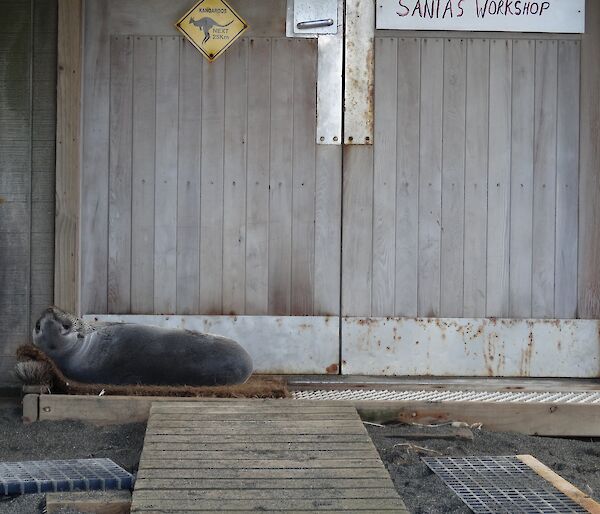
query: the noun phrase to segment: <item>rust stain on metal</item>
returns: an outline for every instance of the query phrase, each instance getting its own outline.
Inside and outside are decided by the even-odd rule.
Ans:
[[[339,367],[337,363],[333,363],[326,368],[326,372],[329,374],[337,374],[338,372]]]
[[[483,357],[487,375],[490,376],[494,376],[494,361],[496,348],[495,347],[495,341],[499,340],[497,333],[493,333],[487,338],[483,352]]]
[[[526,347],[521,351],[520,372],[522,376],[529,376],[531,373],[531,362],[533,354],[534,346],[534,336],[531,323],[528,323],[530,326]]]
[[[346,3],[345,72],[344,119],[345,123],[344,138],[345,144],[373,145],[374,109],[374,11],[372,3],[359,0],[348,0]]]
[[[549,369],[571,366],[578,373],[597,377],[600,358],[594,353],[587,363],[581,363],[569,353],[569,348],[582,339],[600,341],[600,322],[584,322],[576,320],[500,319],[401,318],[382,318],[346,318],[346,322],[355,327],[349,330],[356,352],[368,355],[374,369],[385,374],[440,374],[455,366],[454,362],[442,363],[435,357],[448,346],[466,364],[456,361],[467,373],[474,373],[480,376],[540,376],[545,366]],[[389,359],[391,355],[406,356],[406,360],[396,361]],[[412,352],[397,342],[402,339],[412,346]],[[352,358],[352,371],[363,367]],[[600,353],[600,346],[591,352]],[[550,371],[552,376],[562,372]],[[553,353],[557,355],[557,359],[549,356]]]
[[[357,324],[360,326],[378,326],[380,321],[372,318],[361,318],[357,320]]]

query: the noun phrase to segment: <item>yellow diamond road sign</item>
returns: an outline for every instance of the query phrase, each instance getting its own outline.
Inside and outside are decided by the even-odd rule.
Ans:
[[[201,0],[178,21],[176,26],[195,47],[211,62],[221,55],[247,29],[248,25],[224,0]]]

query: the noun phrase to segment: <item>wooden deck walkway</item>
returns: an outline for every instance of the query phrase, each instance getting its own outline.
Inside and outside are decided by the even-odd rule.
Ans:
[[[287,512],[371,512],[408,513],[355,409],[342,403],[284,400],[215,400],[192,402],[161,402],[152,404],[132,504],[132,512]]]

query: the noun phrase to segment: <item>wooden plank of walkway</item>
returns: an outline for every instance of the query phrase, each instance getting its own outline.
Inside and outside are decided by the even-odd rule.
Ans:
[[[181,402],[157,402],[152,404],[130,512],[156,513],[207,512],[262,512],[309,513],[319,511],[348,513],[383,512],[408,513],[393,484],[355,408],[341,403],[325,405],[321,402],[285,400],[243,400]]]

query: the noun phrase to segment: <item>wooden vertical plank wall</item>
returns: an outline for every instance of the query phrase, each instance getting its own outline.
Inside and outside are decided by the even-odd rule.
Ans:
[[[340,146],[334,145],[318,145],[316,149],[315,238],[315,263],[313,301],[314,313],[336,316],[340,314],[340,298],[341,278],[340,274],[341,250],[342,158],[342,150]]]
[[[442,231],[441,250],[441,312],[450,317],[461,317],[463,313],[464,281],[464,217],[465,209],[464,198],[465,194],[466,108],[466,92],[467,42],[463,39],[446,39],[444,43],[444,90],[442,184],[442,206],[441,227]]]
[[[420,115],[420,68],[421,40],[416,38],[402,38],[398,40],[397,66],[391,66],[392,70],[396,69],[396,76],[389,80],[397,83],[396,136],[396,219],[395,244],[396,248],[395,275],[395,305],[394,316],[417,316],[418,260],[419,159]],[[384,80],[382,74],[379,82]],[[374,145],[378,145],[377,138]]]
[[[535,41],[527,40],[523,41],[513,41],[512,128],[511,150],[512,154],[511,165],[510,242],[510,254],[509,315],[514,317],[531,316],[531,298],[533,243],[533,175],[535,72]]]
[[[167,314],[176,312],[177,258],[176,252],[177,236],[178,147],[179,99],[179,73],[180,39],[175,37],[159,37],[157,41],[156,74],[156,93],[155,202],[154,243],[154,312]]]
[[[574,316],[577,296],[579,316],[594,317],[600,312],[598,261],[600,238],[596,233],[598,176],[597,119],[598,6],[593,2],[588,5],[588,32],[581,43],[556,37],[532,42],[524,38],[440,39],[441,57],[436,60],[436,38],[397,38],[396,56],[378,63],[379,74],[393,73],[397,83],[396,118],[384,126],[395,126],[397,147],[386,154],[348,154],[345,164],[345,226],[354,220],[360,237],[344,227],[344,274],[344,315],[445,315]],[[212,86],[200,85],[206,93],[201,109],[201,193],[198,242],[192,236],[189,250],[178,220],[191,212],[188,229],[192,235],[196,216],[179,202],[185,203],[180,174],[161,177],[172,181],[164,204],[174,233],[156,232],[160,218],[148,232],[157,251],[168,258],[154,265],[152,295],[166,297],[160,308],[138,301],[148,278],[136,280],[135,252],[141,251],[132,238],[131,277],[131,310],[222,313],[226,307],[250,313],[296,314],[335,305],[338,290],[320,296],[326,276],[327,290],[340,279],[323,260],[336,257],[332,245],[323,238],[333,236],[339,175],[326,173],[340,155],[316,147],[312,171],[308,135],[289,146],[277,143],[282,133],[303,125],[300,107],[286,106],[285,97],[303,102],[294,73],[285,76],[289,88],[261,88],[251,66],[239,76],[248,83],[248,127],[253,119],[263,128],[258,135],[248,129],[246,171],[244,224],[229,211],[224,220],[224,186],[234,187],[223,182],[226,105],[222,97],[228,87],[224,62],[211,65]],[[109,188],[110,93],[109,12],[104,2],[91,2],[86,14],[86,109],[84,113],[82,181],[81,304],[85,312],[106,312],[109,298]],[[248,44],[248,62],[261,56],[278,77],[269,76],[269,85],[281,75],[281,70],[304,65],[296,59],[310,43],[296,42],[298,50],[283,52],[287,40],[261,37]],[[194,160],[179,148],[176,158],[156,147],[158,158],[171,163],[160,168],[185,172],[179,161]],[[581,112],[581,172],[578,196],[572,190],[580,156],[570,151],[577,140],[577,112]],[[223,277],[224,265],[238,263],[244,253],[245,277]],[[314,205],[305,192],[306,179],[332,187],[327,195],[315,187]],[[569,91],[577,89],[578,57],[582,55],[581,106]],[[383,162],[395,153],[396,175],[382,176]],[[529,126],[522,109],[533,109],[543,123]],[[385,234],[390,235],[389,212],[395,211],[394,248]],[[381,130],[374,145],[384,150],[389,132]],[[431,75],[445,71],[459,81],[431,80]],[[56,267],[57,294],[68,282],[60,273]],[[530,45],[536,47],[537,71],[531,68]],[[395,205],[389,192],[379,189],[395,182]],[[455,277],[448,274],[462,259],[464,268]],[[451,112],[463,90],[465,106]],[[460,192],[460,166],[464,159],[464,192]],[[188,206],[199,188],[192,180]],[[185,113],[179,109],[174,124],[185,122]],[[261,153],[265,137],[269,139],[269,156]],[[135,99],[134,95],[133,138],[137,138]],[[308,289],[294,298],[294,290],[309,283]],[[160,266],[175,270],[169,281]],[[314,248],[299,246],[303,238],[311,240]],[[136,180],[136,154],[132,159],[132,178]],[[533,166],[536,171],[534,183],[526,181]],[[533,129],[535,146],[525,145]],[[166,198],[156,192],[166,184],[154,184],[156,198]],[[197,247],[200,259],[186,259]],[[428,106],[419,101],[422,92],[427,94]],[[260,113],[250,98],[262,101]],[[314,209],[314,234],[310,226],[312,205]],[[270,177],[270,192],[264,191],[266,177]],[[231,177],[240,171],[232,163]],[[444,196],[455,183],[454,195]],[[164,139],[157,132],[154,145]],[[140,217],[132,209],[132,223]],[[385,84],[379,84],[380,95],[385,93]],[[535,256],[537,241],[543,250]],[[179,82],[178,95],[186,94]],[[535,100],[527,102],[533,88]],[[282,54],[292,56],[284,64]],[[134,89],[136,83],[134,42]]]
[[[441,253],[442,166],[443,107],[444,40],[440,38],[423,40],[421,47],[421,95],[420,130],[419,193],[418,296],[418,311],[428,317],[440,316]]]
[[[509,150],[511,141],[512,40],[493,39],[490,44],[489,136],[488,167],[488,197],[487,212],[488,220],[487,239],[487,278],[486,317],[507,317],[509,301],[509,246],[510,162],[511,158]]]
[[[270,144],[270,129],[271,39],[253,39],[249,41],[248,94],[247,175],[246,248],[245,312],[249,314],[260,314],[268,311],[268,272],[269,266],[268,251],[269,217],[269,153],[263,150]]]
[[[312,38],[308,44],[297,38],[294,42],[294,109],[293,113],[294,125],[292,196],[291,291],[291,315],[300,315],[307,312],[313,312],[314,270],[316,164],[316,128],[315,124],[317,69],[317,40]]]
[[[579,189],[580,193],[579,212],[579,273],[578,316],[582,318],[600,318],[600,232],[598,228],[600,224],[600,64],[600,3],[596,0],[588,0],[586,4],[586,33],[583,37],[581,52],[581,132],[580,147],[581,157]]]
[[[229,50],[225,56],[226,62],[224,145],[223,248],[223,312],[232,314],[244,312],[245,304],[245,277],[246,213],[247,111],[247,80],[248,58],[248,40],[243,40]]]
[[[177,232],[177,312],[183,314],[193,314],[198,311],[200,290],[199,273],[200,241],[200,208],[202,109],[202,97],[198,93],[202,87],[202,62],[198,57],[197,50],[183,38],[180,42],[180,67],[179,88],[180,92],[178,157]]]
[[[58,0],[58,60],[57,93],[56,146],[56,183],[54,304],[73,313],[79,311],[79,266],[80,192],[81,142],[80,135],[82,51],[82,0]]]
[[[371,312],[372,275],[373,199],[373,167],[374,147],[369,145],[351,145],[343,147],[343,180],[342,267],[342,314],[346,316],[364,316]]]
[[[344,253],[349,247],[354,256],[345,256],[343,289],[362,291],[356,283],[368,276],[363,272],[372,266],[371,300],[348,293],[344,314],[357,311],[346,306],[360,304],[363,316],[532,317],[550,318],[575,312],[577,240],[577,193],[572,191],[577,181],[579,98],[570,92],[577,91],[579,43],[576,39],[488,38],[453,37],[376,38],[375,133],[372,197],[367,195],[368,168],[355,173],[352,157],[345,165]],[[389,221],[395,209],[395,241],[390,240]],[[366,228],[368,209],[372,210],[372,240]],[[396,175],[389,175],[389,166],[396,162]],[[389,139],[396,133],[396,147],[390,148]],[[390,260],[395,258],[395,272],[390,271]],[[396,99],[389,95],[390,88],[397,90]],[[389,193],[394,181],[397,191]],[[370,259],[365,255],[370,242]]]
[[[96,189],[94,201],[81,214],[90,231],[84,235],[86,252],[98,246],[99,254],[82,257],[86,267],[95,266],[83,284],[86,312],[221,314],[289,315],[336,314],[339,308],[340,153],[317,150],[315,138],[316,41],[265,37],[242,39],[215,63],[207,64],[183,38],[170,36],[112,35],[116,21],[93,1],[93,8],[86,21],[90,26],[92,13],[109,22],[101,29],[89,27],[94,41],[85,49],[90,58],[99,58],[98,76],[91,71],[86,83],[86,119],[104,135],[103,122],[108,121],[108,140],[98,140],[104,151],[91,145],[91,127],[86,127],[86,156],[98,159],[85,165],[85,181]],[[108,219],[106,250],[94,233],[104,234],[104,213]],[[326,275],[318,285],[314,282],[317,270]],[[264,87],[266,75],[277,87]],[[94,98],[88,90],[96,88],[100,95]],[[317,179],[325,186],[317,193]],[[132,212],[122,210],[130,203]]]
[[[56,160],[56,112],[57,60],[58,0],[38,0],[32,3],[33,14],[32,99],[31,184],[31,253],[30,276],[31,288],[29,329],[31,329],[41,312],[54,302],[54,252],[56,180],[55,170]]]
[[[15,348],[30,340],[32,327],[42,310],[54,302],[54,232],[56,141],[56,101],[58,0],[42,0],[19,2],[11,0],[0,0],[0,58],[2,73],[0,101],[0,388],[15,385],[15,377],[12,371],[15,363]],[[63,80],[71,73],[64,69]]]
[[[32,215],[32,127],[33,123],[32,102],[32,55],[33,37],[32,30],[33,4],[26,2],[12,4],[0,3],[3,15],[0,24],[0,60],[2,72],[2,93],[0,97],[0,282],[2,286],[0,292],[0,385],[5,385],[14,380],[11,375],[16,347],[29,339],[29,327],[31,288],[30,278],[32,270],[31,239]]]
[[[223,254],[223,182],[225,95],[225,58],[212,63],[203,62],[202,100],[201,181],[200,243],[200,300],[199,304],[200,312],[211,314],[222,313]]]
[[[396,204],[397,118],[397,109],[391,108],[397,105],[397,61],[398,44],[396,38],[383,38],[376,41],[379,58],[375,63],[375,77],[383,77],[388,71],[387,80],[375,80],[375,91],[378,101],[375,105],[374,118],[375,139],[377,146],[374,154],[373,249],[372,316],[383,316],[395,310],[394,295],[396,276],[395,270],[396,260]]]
[[[133,40],[132,36],[116,36],[111,38],[110,101],[109,176],[108,265],[108,308],[110,312],[128,312],[131,308],[131,250],[132,228],[131,222],[132,190],[132,160]]]
[[[155,129],[156,107],[156,37],[136,37],[134,41],[133,72],[132,155],[132,190],[131,221],[132,225],[131,242],[131,309],[134,314],[152,313],[154,308],[154,223],[155,201],[154,195],[155,185],[155,146],[156,136]]]
[[[578,189],[579,173],[580,102],[575,92],[580,91],[580,41],[560,41],[558,53],[558,71],[557,155],[556,202],[556,235],[555,276],[555,317],[563,319],[575,318],[577,314],[577,288],[578,222],[578,207],[579,193]]]
[[[109,93],[110,49],[108,29],[109,17],[108,2],[90,2],[85,6],[84,19],[86,40],[83,46],[83,86],[82,102],[84,106],[82,117],[82,159],[80,173],[81,190],[80,229],[80,309],[82,313],[107,313],[108,205],[108,175],[109,171],[108,154],[109,130]],[[58,173],[64,172],[58,167]],[[73,113],[73,117],[79,114]]]
[[[293,40],[278,39],[273,41],[272,52],[271,92],[270,175],[269,219],[269,274],[268,278],[269,290],[269,311],[277,315],[289,315],[291,311],[291,271],[292,215],[291,211],[292,195],[293,151],[293,121],[294,76]]]
[[[532,316],[538,318],[549,318],[554,316],[555,256],[555,238],[556,230],[555,223],[556,201],[556,154],[557,150],[556,139],[557,122],[558,46],[556,41],[536,41],[536,85],[534,109],[534,139],[533,226],[532,307]]]
[[[486,277],[487,263],[486,241],[487,234],[488,151],[489,141],[487,128],[489,123],[489,59],[490,45],[489,40],[469,39],[467,45],[467,76],[465,178],[464,261],[464,278],[463,317],[485,317],[485,299],[487,295],[487,281]]]

